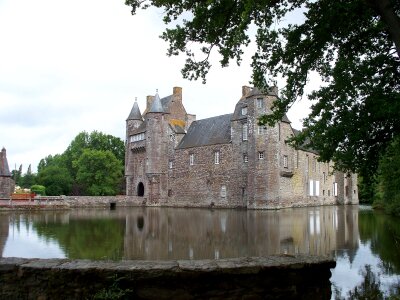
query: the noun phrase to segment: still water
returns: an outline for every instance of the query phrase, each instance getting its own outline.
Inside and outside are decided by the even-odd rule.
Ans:
[[[373,211],[367,207],[357,206],[330,206],[323,207],[287,209],[276,211],[187,209],[147,208],[118,208],[114,210],[87,210],[28,212],[0,212],[0,255],[4,257],[92,259],[108,259],[117,260],[126,259],[157,260],[180,259],[217,259],[247,256],[260,256],[283,253],[290,254],[303,253],[317,255],[330,255],[336,259],[338,265],[332,271],[333,298],[343,298],[351,296],[367,283],[383,296],[400,292],[400,220]]]

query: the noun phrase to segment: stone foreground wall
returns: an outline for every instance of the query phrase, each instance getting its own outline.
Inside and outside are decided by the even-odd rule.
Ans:
[[[127,299],[280,299],[331,299],[331,285],[329,279],[331,275],[330,269],[335,267],[335,262],[327,258],[308,256],[271,256],[260,258],[246,258],[192,261],[137,261],[105,262],[99,261],[51,259],[43,260],[36,259],[0,258],[0,299],[93,299],[96,294],[120,290],[129,291]]]

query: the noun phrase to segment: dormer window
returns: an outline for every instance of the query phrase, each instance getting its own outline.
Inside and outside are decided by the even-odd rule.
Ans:
[[[241,112],[241,113],[243,116],[247,115],[247,107],[242,107]]]

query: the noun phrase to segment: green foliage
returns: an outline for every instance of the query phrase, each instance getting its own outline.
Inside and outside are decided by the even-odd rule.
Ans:
[[[57,240],[61,247],[66,253],[67,257],[71,259],[87,259],[96,260],[105,259],[120,260],[123,255],[125,224],[124,220],[105,218],[101,219],[79,218],[78,219],[70,218],[69,223],[61,223],[62,217],[56,222],[49,223],[44,219],[34,222],[34,227],[40,236],[48,240]]]
[[[50,155],[41,160],[38,166],[38,183],[46,186],[47,195],[68,195],[72,194],[79,195],[85,194],[92,195],[113,195],[117,193],[121,190],[121,182],[123,182],[123,171],[125,146],[122,140],[116,137],[99,132],[93,131],[92,133],[82,132],[78,134],[70,144],[63,154],[54,156]],[[96,150],[96,153],[87,154],[87,150]],[[102,164],[101,159],[107,160]],[[109,177],[104,175],[108,172]],[[91,167],[89,163],[94,163]],[[80,163],[84,163],[81,167]]]
[[[240,64],[244,49],[252,38],[249,26],[254,26],[257,30],[254,39],[257,47],[253,57],[253,84],[265,91],[281,75],[287,82],[274,106],[273,114],[261,117],[258,122],[272,124],[283,117],[292,104],[301,99],[311,74],[318,73],[324,82],[321,88],[311,93],[309,97],[313,101],[312,112],[304,121],[305,129],[290,141],[295,146],[307,146],[319,151],[320,157],[323,161],[333,160],[338,169],[356,171],[366,177],[372,177],[378,166],[379,157],[395,135],[400,134],[400,17],[400,2],[392,0],[357,0],[353,1],[295,0],[270,1],[236,0],[213,1],[186,0],[125,0],[134,14],[138,8],[157,7],[164,9],[164,22],[169,25],[161,37],[169,43],[168,55],[187,54],[187,59],[182,71],[184,78],[204,80],[211,65],[208,60],[211,50],[217,50],[221,56],[220,64],[225,67],[233,60]],[[292,18],[296,14],[303,14],[303,18]]]
[[[73,162],[73,167],[77,169],[76,180],[83,185],[86,196],[87,195],[92,195],[96,196],[101,195],[115,195],[118,191],[118,186],[122,173],[122,165],[111,151],[108,151],[85,149],[79,158],[79,159]]]
[[[371,251],[382,259],[382,267],[385,271],[387,273],[391,274],[400,272],[400,224],[397,218],[386,215],[380,212],[360,211],[359,214],[358,224],[360,239],[363,244],[370,244]]]
[[[67,195],[71,193],[73,180],[67,168],[63,166],[51,165],[42,170],[38,175],[38,183],[42,184],[46,186],[47,194],[52,196],[63,195]]]
[[[110,300],[125,299],[130,299],[130,297],[128,297],[132,292],[132,290],[127,288],[125,289],[121,288],[121,284],[120,282],[125,279],[123,277],[119,277],[115,275],[111,278],[112,282],[112,283],[110,287],[106,288],[104,288],[96,293],[93,298],[94,299]]]
[[[78,134],[70,144],[66,150],[63,155],[65,156],[67,162],[67,166],[70,170],[72,175],[75,176],[77,171],[76,164],[74,166],[74,162],[78,161],[80,157],[83,153],[85,149],[99,150],[104,151],[109,151],[114,154],[115,157],[123,163],[125,156],[125,149],[124,142],[120,139],[111,135],[107,135],[100,132],[94,131],[89,134],[85,131]]]
[[[400,216],[400,137],[397,138],[388,146],[384,156],[383,155],[381,159],[379,165],[377,192],[379,192],[383,195],[381,197],[383,201],[385,207],[388,212],[397,216]]]
[[[30,187],[31,192],[32,192],[38,195],[42,195],[42,196],[46,195],[46,190],[45,186],[41,185],[34,185]]]

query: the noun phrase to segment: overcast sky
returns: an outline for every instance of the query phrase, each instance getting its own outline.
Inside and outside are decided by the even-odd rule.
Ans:
[[[22,164],[24,174],[31,163],[34,172],[40,160],[50,154],[61,154],[77,134],[83,131],[89,132],[96,130],[125,139],[125,122],[136,97],[143,113],[147,95],[154,95],[157,88],[161,98],[170,95],[174,86],[183,87],[183,101],[187,111],[196,115],[200,119],[233,112],[235,104],[240,98],[242,85],[249,85],[251,72],[250,65],[251,50],[239,68],[233,61],[229,68],[221,68],[218,64],[218,56],[213,57],[213,66],[207,78],[207,84],[182,79],[180,71],[185,57],[166,57],[167,44],[158,37],[164,28],[161,11],[153,10],[140,11],[132,17],[129,6],[124,5],[124,0],[0,0],[0,147],[6,147],[10,170]],[[301,128],[300,120],[306,116],[308,104],[305,100],[297,104],[288,114],[294,128]]]

